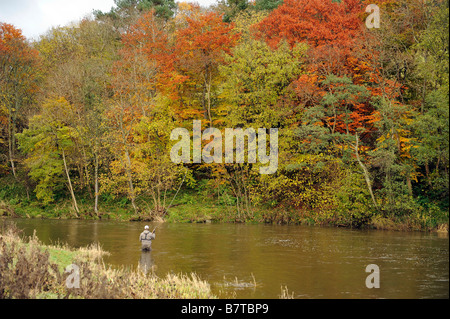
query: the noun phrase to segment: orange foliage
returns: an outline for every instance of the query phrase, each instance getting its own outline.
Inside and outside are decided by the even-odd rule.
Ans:
[[[365,11],[366,1],[354,0],[343,0],[339,2],[330,0],[287,0],[262,21],[256,25],[257,36],[263,39],[272,47],[276,47],[282,40],[286,40],[292,47],[298,43],[304,42],[309,45],[307,72],[294,81],[291,86],[296,95],[300,104],[304,107],[312,107],[320,103],[322,98],[333,89],[324,82],[328,75],[333,74],[339,77],[349,77],[353,84],[363,86],[369,91],[371,96],[382,95],[391,99],[398,97],[399,85],[393,82],[382,78],[379,69],[371,62],[377,60],[378,53],[371,43],[372,35],[365,26],[364,19],[367,15]],[[348,111],[330,119],[322,119],[338,131],[344,132],[348,129],[350,133],[354,133],[359,127],[364,127],[366,132],[373,132],[376,119],[370,98],[356,102],[357,99],[350,98],[346,101],[341,101],[340,108]]]
[[[214,12],[199,12],[197,7],[193,7],[194,14],[186,14],[180,28],[175,32],[175,41],[174,50],[176,58],[175,64],[178,74],[185,77],[182,85],[178,88],[180,95],[178,109],[178,113],[181,119],[196,118],[205,114],[208,102],[206,100],[211,97],[211,92],[217,77],[219,65],[224,64],[224,53],[230,53],[239,38],[239,34],[233,33],[234,23],[226,23],[222,21],[222,16]],[[198,109],[198,106],[191,106],[186,103],[189,99],[190,94],[196,94],[199,89],[203,92],[204,99],[202,102],[203,106],[203,110]]]
[[[36,84],[31,80],[35,78],[31,76],[30,67],[37,67],[40,61],[38,51],[30,47],[27,42],[20,29],[15,28],[13,25],[1,22],[0,23],[0,66],[6,71],[7,78],[3,80],[8,80],[8,75],[12,78],[11,71],[14,71],[14,81],[22,83],[23,85],[27,85],[27,89],[30,92],[35,92],[38,88]],[[11,68],[7,70],[6,65],[9,65]]]

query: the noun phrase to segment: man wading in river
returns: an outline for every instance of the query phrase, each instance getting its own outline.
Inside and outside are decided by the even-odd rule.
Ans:
[[[141,249],[144,251],[150,251],[151,249],[151,240],[155,239],[155,231],[156,229],[152,232],[149,231],[149,226],[145,225],[144,230],[140,235],[139,240],[140,240],[142,245]]]

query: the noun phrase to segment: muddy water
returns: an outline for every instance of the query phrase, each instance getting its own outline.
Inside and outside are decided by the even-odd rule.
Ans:
[[[58,220],[14,219],[15,224],[30,236],[35,229],[39,239],[45,243],[63,242],[75,247],[85,246],[97,242],[111,254],[104,261],[115,266],[137,267],[139,263],[152,267],[155,273],[162,276],[168,272],[187,273],[195,272],[200,278],[208,281],[216,295],[225,298],[279,298],[283,287],[296,298],[449,298],[449,236],[433,233],[401,232],[294,226],[223,224],[159,224],[151,253],[141,253],[138,238],[146,223],[128,222]],[[380,287],[369,289],[366,285],[366,277],[373,274],[365,271],[368,264],[378,265]],[[149,223],[151,229],[156,225]]]

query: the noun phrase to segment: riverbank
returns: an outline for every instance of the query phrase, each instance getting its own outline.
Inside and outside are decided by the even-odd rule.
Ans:
[[[169,274],[162,279],[151,273],[147,274],[139,269],[135,270],[125,269],[114,269],[102,263],[102,256],[109,254],[97,245],[76,249],[63,245],[43,245],[36,236],[25,238],[20,237],[18,229],[12,223],[0,229],[0,276],[0,299],[8,298],[58,299],[62,298],[77,299],[93,298],[104,299],[114,298],[129,299],[170,299],[199,298],[203,299],[216,298],[211,292],[209,284],[201,280],[193,273],[188,275],[182,274]],[[80,276],[79,288],[75,287],[76,279],[74,275],[74,266],[66,274],[65,270],[68,265],[74,265],[78,268]]]
[[[260,223],[361,228],[407,231],[435,231],[448,232],[448,224],[449,216],[448,211],[430,203],[421,205],[410,202],[406,213],[392,213],[381,210],[375,210],[366,205],[360,204],[350,206],[338,203],[333,206],[317,209],[304,209],[266,203],[238,209],[234,198],[223,196],[218,197],[198,190],[181,189],[177,196],[168,193],[168,199],[174,199],[172,205],[164,216],[165,221],[177,223],[206,223],[210,222],[229,223]],[[114,198],[104,195],[100,197],[98,213],[93,212],[93,199],[87,194],[79,194],[78,199],[79,217],[75,212],[71,200],[67,197],[62,197],[49,204],[45,205],[36,200],[33,193],[27,192],[23,185],[7,179],[2,179],[4,186],[0,192],[0,216],[24,218],[65,219],[77,218],[98,220],[103,219],[122,221],[151,220],[161,218],[161,214],[152,214],[152,199],[140,197],[137,203],[140,210],[135,213],[130,202],[127,198]]]
[[[220,205],[210,201],[204,201],[200,203],[189,200],[184,202],[179,202],[169,209],[164,217],[165,221],[173,223],[263,223],[298,225],[339,227],[405,231],[434,231],[448,233],[448,214],[437,218],[431,216],[429,212],[418,212],[414,214],[399,216],[385,216],[375,213],[358,216],[353,213],[344,214],[336,212],[325,213],[318,211],[303,212],[279,207],[273,208],[261,206],[252,208],[249,212],[237,212],[234,206]],[[21,201],[12,204],[0,199],[0,216],[22,218],[55,219],[76,219],[69,201],[61,201],[43,208],[34,202]],[[136,215],[127,205],[105,205],[97,215],[91,212],[90,205],[80,204],[82,213],[79,218],[96,220],[103,219],[121,221],[142,221],[151,220],[155,217],[145,212]]]

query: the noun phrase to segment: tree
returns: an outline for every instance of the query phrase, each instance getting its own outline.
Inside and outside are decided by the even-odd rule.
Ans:
[[[231,127],[252,125],[256,127],[278,127],[294,112],[284,103],[288,103],[289,87],[291,83],[302,71],[302,59],[306,50],[305,46],[300,45],[291,50],[287,44],[281,45],[275,50],[270,48],[266,43],[258,40],[253,39],[239,44],[227,58],[227,65],[221,67],[222,77],[227,79],[223,85],[223,94],[224,104],[228,106],[227,123]]]
[[[175,51],[176,61],[176,68],[179,73],[187,77],[182,86],[186,89],[191,90],[194,94],[193,98],[199,100],[204,114],[204,118],[208,120],[211,126],[213,123],[213,104],[215,89],[219,82],[219,65],[224,64],[224,54],[229,53],[239,37],[239,35],[232,32],[234,25],[223,22],[221,16],[213,12],[195,14],[193,18],[186,16],[186,25],[182,27],[175,33],[176,41]]]
[[[239,127],[245,130],[249,128],[279,128],[283,137],[282,144],[276,146],[280,149],[281,170],[286,164],[287,158],[285,153],[289,153],[291,123],[296,121],[296,110],[290,102],[291,91],[290,84],[303,70],[304,55],[306,51],[306,46],[299,45],[291,49],[287,43],[283,43],[275,49],[270,48],[267,43],[253,38],[249,26],[244,27],[246,19],[241,15],[236,18],[238,28],[243,37],[239,44],[226,56],[226,64],[220,67],[220,71],[224,80],[222,86],[221,102],[225,107],[224,127]],[[260,177],[256,172],[260,164],[240,163],[236,164],[225,164],[225,170],[215,178],[225,179],[236,200],[236,206],[239,216],[244,213],[243,218],[252,216],[251,210],[252,204],[258,196],[256,190],[259,185],[266,185],[264,181],[271,180],[270,185],[275,185],[278,180],[277,177]]]
[[[63,98],[59,98],[46,101],[42,106],[42,114],[36,115],[30,119],[30,127],[17,135],[20,145],[20,149],[27,157],[24,162],[29,169],[31,178],[38,183],[35,190],[37,198],[45,204],[51,203],[54,199],[54,190],[61,188],[61,181],[65,179],[67,183],[67,187],[71,195],[76,216],[79,217],[79,210],[72,182],[70,165],[71,163],[70,158],[75,154],[74,147],[79,136],[74,128],[70,126],[70,120],[74,115],[74,108]]]
[[[159,97],[157,101],[145,117],[143,117],[137,126],[135,135],[136,147],[135,159],[143,164],[144,169],[135,172],[143,194],[149,194],[153,200],[153,207],[152,212],[154,216],[160,216],[164,215],[171,204],[168,200],[168,193],[181,183],[184,182],[178,180],[184,170],[187,175],[187,170],[182,165],[173,163],[169,156],[172,143],[170,139],[171,132],[175,128],[177,123],[173,119],[174,115],[167,102],[167,98]]]
[[[127,193],[136,214],[138,212],[138,208],[136,204],[136,192],[133,180],[133,174],[132,153],[134,148],[133,137],[135,127],[143,115],[141,111],[140,105],[134,105],[133,100],[134,92],[128,89],[127,81],[129,81],[125,74],[115,73],[115,95],[116,97],[109,107],[106,114],[109,121],[108,126],[108,144],[115,160],[110,163],[110,169],[112,170],[114,178],[121,178],[125,174],[128,185],[128,191]]]
[[[283,0],[255,0],[254,3],[254,9],[259,10],[266,10],[270,11],[275,9],[281,5],[282,3],[283,5]]]
[[[441,205],[444,201],[440,200],[448,194],[448,179],[445,167],[441,167],[442,171],[429,169],[436,164],[446,163],[445,157],[436,156],[446,150],[446,129],[444,125],[448,112],[440,107],[448,98],[448,9],[444,2],[439,1],[424,3],[412,0],[384,1],[380,4],[383,15],[383,22],[379,30],[373,34],[371,47],[377,51],[372,63],[378,71],[377,82],[375,105],[377,110],[375,114],[378,133],[374,149],[371,153],[373,167],[379,174],[382,187],[379,191],[386,200],[385,208],[401,214],[411,212],[411,208],[403,203],[412,201],[413,196],[419,196],[421,201],[430,201],[431,197],[438,198]],[[435,177],[438,187],[432,186]],[[436,111],[441,113],[438,119]]]
[[[16,150],[17,148],[15,135],[22,130],[26,123],[26,117],[28,112],[34,101],[34,97],[38,89],[38,85],[40,78],[40,60],[38,56],[38,52],[30,47],[26,41],[20,30],[9,24],[0,22],[0,106],[7,126],[6,131],[6,138],[8,146],[8,161],[11,167],[12,174],[16,177]]]
[[[257,25],[258,29],[261,33],[261,35],[268,43],[272,47],[276,46],[283,39],[292,46],[296,43],[302,42],[306,42],[310,47],[328,49],[331,47],[336,48],[342,44],[346,44],[358,36],[361,30],[361,21],[359,17],[361,11],[361,5],[359,0],[346,0],[339,3],[328,0],[314,0],[310,1],[300,0],[286,0],[278,7],[264,20]]]
[[[449,160],[449,128],[448,124],[449,120],[449,110],[448,106],[449,98],[448,86],[427,94],[426,103],[427,112],[418,115],[411,126],[414,131],[414,136],[416,136],[416,146],[410,151],[415,157],[419,164],[424,165],[425,171],[425,181],[435,192],[442,193],[438,196],[442,199],[448,198],[448,182]]]
[[[161,19],[156,17],[154,10],[145,13],[133,24],[129,28],[128,32],[122,35],[123,48],[119,51],[120,59],[114,63],[112,85],[114,96],[105,113],[108,127],[106,134],[107,144],[113,159],[109,164],[109,168],[113,175],[103,174],[104,191],[112,191],[116,194],[121,193],[126,193],[132,204],[134,211],[138,214],[138,207],[136,203],[137,196],[144,191],[144,187],[135,187],[140,179],[138,171],[143,170],[145,163],[139,160],[137,153],[140,145],[135,139],[136,129],[143,118],[148,117],[154,107],[156,96],[161,84],[165,79],[163,75],[163,70],[169,73],[170,64],[168,59],[164,59],[169,53],[166,49],[167,38],[163,29],[164,23]]]
[[[354,156],[363,173],[373,203],[376,208],[377,204],[373,193],[372,182],[369,172],[360,155],[361,148],[360,141],[360,135],[372,130],[371,126],[374,119],[371,112],[365,115],[361,111],[361,105],[367,104],[370,93],[364,86],[353,84],[350,78],[344,77],[340,78],[330,74],[322,83],[327,93],[324,94],[320,103],[307,109],[302,120],[303,124],[297,132],[298,136],[303,137],[304,144],[301,146],[320,154],[326,150],[329,152],[339,152],[341,156],[350,159]],[[319,147],[316,145],[319,140]]]
[[[112,93],[110,86],[112,64],[117,58],[117,52],[119,45],[117,39],[118,35],[110,23],[82,19],[77,28],[66,27],[54,28],[42,36],[36,47],[42,56],[46,81],[43,86],[46,96],[50,97],[57,96],[63,97],[73,106],[75,117],[71,125],[80,137],[76,142],[75,147],[77,154],[73,159],[78,167],[81,190],[86,190],[90,196],[94,197],[94,212],[98,215],[99,179],[99,166],[102,162],[103,152],[103,143],[105,131],[104,118],[104,111]],[[94,196],[92,196],[92,187],[94,191]]]
[[[368,89],[372,96],[376,95],[380,76],[371,60],[377,53],[366,43],[370,37],[363,25],[361,18],[361,2],[353,0],[339,2],[327,1],[317,1],[289,0],[270,13],[268,17],[257,24],[258,34],[272,47],[276,47],[282,41],[287,41],[290,46],[300,43],[308,43],[307,62],[307,72],[293,81],[292,86],[297,95],[298,103],[305,108],[313,107],[324,103],[323,97],[331,99],[336,97],[329,92],[331,88],[327,80],[332,76],[336,78],[347,78],[356,87],[362,85]],[[373,109],[368,103],[360,103],[353,108],[346,122],[352,121],[352,126],[366,126]]]
[[[122,59],[116,62],[117,69],[127,73],[131,79],[130,88],[140,93],[136,95],[142,99],[138,104],[147,103],[152,103],[158,92],[162,92],[166,93],[170,96],[175,89],[175,85],[181,81],[175,73],[174,66],[174,56],[167,29],[167,23],[156,16],[155,11],[151,10],[141,15],[135,24],[131,25],[127,32],[122,35],[122,41],[123,47],[119,52]]]
[[[449,11],[448,5],[441,3],[439,7],[434,8],[432,18],[426,29],[419,35],[418,42],[414,45],[415,53],[416,68],[411,71],[421,85],[418,97],[421,101],[417,116],[410,126],[416,144],[410,151],[420,166],[424,177],[425,187],[428,197],[437,199],[443,207],[448,208],[448,194],[449,146],[448,142],[449,132],[448,126],[449,116],[448,102],[449,98],[449,43],[448,39],[449,19],[448,15]]]
[[[229,22],[233,21],[236,16],[237,15],[241,12],[245,10],[249,7],[249,1],[247,0],[220,0],[219,3],[223,9],[222,10],[224,11],[223,20],[225,22]]]
[[[110,17],[114,19],[120,18],[126,20],[131,18],[132,19],[140,13],[153,10],[155,13],[155,15],[166,20],[170,19],[174,14],[174,12],[177,6],[174,0],[114,0],[115,5],[116,3],[116,8],[111,8],[110,12],[104,13],[100,11],[94,11],[97,18],[101,19],[106,17]]]

